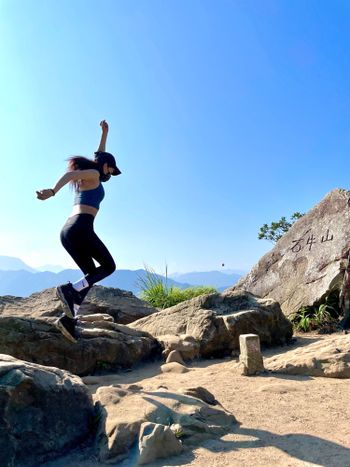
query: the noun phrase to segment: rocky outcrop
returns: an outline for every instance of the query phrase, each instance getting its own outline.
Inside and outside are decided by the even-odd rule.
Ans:
[[[145,390],[141,386],[133,385],[126,387],[116,385],[99,388],[93,398],[100,406],[100,425],[97,438],[97,444],[100,462],[116,463],[127,456],[131,466],[139,463],[150,462],[156,458],[180,453],[182,449],[197,445],[207,439],[220,437],[228,433],[237,422],[234,416],[226,411],[219,405],[214,408],[201,400],[198,395],[205,393],[205,397],[215,401],[214,396],[200,387],[198,392],[193,387],[189,390],[192,395],[183,394],[187,391],[183,388],[180,393],[172,392],[164,388],[155,391]],[[139,449],[132,449],[139,437]]]
[[[0,355],[0,440],[1,466],[36,466],[49,459],[76,445],[88,436],[91,430],[94,416],[94,408],[92,400],[85,385],[78,377],[56,368],[51,368],[22,361],[7,355]]]
[[[301,347],[279,355],[265,359],[264,362],[267,369],[274,372],[295,375],[319,376],[323,377],[340,378],[350,378],[350,334],[345,335],[334,335],[304,347]]]
[[[157,339],[160,343],[163,349],[163,355],[166,360],[171,352],[178,352],[182,360],[192,360],[200,356],[200,345],[198,341],[193,336],[184,334],[179,335],[163,335],[157,336]]]
[[[139,299],[129,292],[114,288],[99,286],[94,286],[89,292],[79,312],[80,315],[100,313],[106,313],[112,316],[115,322],[122,324],[127,324],[133,321],[149,315],[158,311],[146,302]],[[7,296],[0,297],[0,315],[5,316],[17,316],[37,318],[59,316],[62,312],[61,304],[56,295],[55,288],[50,288],[33,294],[26,298]]]
[[[336,189],[329,193],[324,199],[293,225],[283,237],[279,240],[274,248],[264,256],[260,260],[247,275],[238,282],[231,290],[243,289],[263,298],[271,298],[279,302],[283,311],[287,316],[295,312],[303,306],[310,306],[321,301],[326,294],[335,287],[339,289],[343,274],[341,270],[341,260],[346,257],[350,247],[350,192],[342,189]]]
[[[167,458],[181,453],[183,449],[182,443],[176,436],[169,426],[167,426],[157,423],[145,422],[141,424],[139,436],[139,455],[138,464],[148,464],[159,458]]]
[[[164,335],[180,335],[184,334],[192,336],[199,345],[199,355],[203,357],[218,356],[223,356],[239,348],[239,335],[251,333],[259,335],[261,344],[270,345],[284,344],[292,338],[292,326],[282,313],[278,303],[271,299],[260,299],[247,292],[233,291],[224,295],[216,293],[200,296],[154,314],[146,318],[141,319],[129,325],[131,328],[145,331],[156,337],[160,336],[164,341]],[[169,350],[182,350],[174,346]]]
[[[185,364],[181,354],[178,350],[172,350],[168,355],[166,359],[166,363],[170,363],[174,362],[183,365]]]
[[[160,347],[157,341],[147,333],[133,330],[126,326],[114,323],[109,315],[94,315],[83,318],[77,330],[80,338],[76,344],[70,342],[55,328],[53,318],[32,319],[27,317],[9,316],[0,316],[0,353],[5,353],[24,360],[68,370],[77,375],[84,375],[93,373],[100,370],[108,370],[122,368],[130,368],[143,360],[151,358],[160,352]]]
[[[177,362],[169,362],[162,365],[161,365],[160,369],[162,373],[175,373],[179,374],[188,372],[190,370],[182,364],[181,364]]]
[[[78,312],[82,315],[97,313],[106,313],[112,316],[116,323],[124,324],[128,324],[136,320],[150,315],[158,311],[148,303],[136,297],[133,293],[109,287],[94,286],[89,292],[82,306]]]

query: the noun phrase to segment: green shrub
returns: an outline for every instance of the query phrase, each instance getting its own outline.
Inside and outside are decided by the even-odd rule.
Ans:
[[[299,212],[294,212],[290,217],[290,221],[287,221],[286,217],[282,217],[278,222],[273,222],[269,225],[265,224],[261,227],[258,235],[258,239],[265,239],[271,241],[272,243],[276,243],[290,228],[297,220],[305,215]]]
[[[312,317],[311,319],[312,313],[313,311],[311,307],[302,307],[291,319],[292,322],[295,330],[300,331],[307,332],[311,331]]]
[[[325,304],[321,304],[314,314],[313,320],[316,327],[319,327],[326,323],[330,322],[332,318],[331,313],[331,311],[333,308],[324,303]]]
[[[148,302],[154,307],[164,309],[175,305],[179,303],[203,294],[217,292],[216,288],[203,286],[191,287],[184,289],[172,286],[169,287],[167,283],[167,275],[166,273],[165,283],[162,278],[155,273],[155,271],[145,266],[146,273],[145,277],[139,277],[138,282],[141,289],[140,298]]]
[[[340,311],[338,303],[339,299],[339,290],[335,290],[326,295],[324,302],[315,306],[311,306],[303,307],[291,317],[291,321],[296,331],[309,332],[313,330],[317,330],[320,332],[328,332],[333,331],[336,329],[338,318],[340,314]]]

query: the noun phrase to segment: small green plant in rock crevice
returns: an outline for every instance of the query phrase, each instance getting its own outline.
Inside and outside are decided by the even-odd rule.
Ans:
[[[317,329],[319,333],[325,332],[331,332],[336,330],[339,314],[340,316],[340,311],[338,303],[339,299],[339,290],[333,290],[325,297],[324,302],[315,306],[305,306],[299,309],[295,314],[291,316],[291,321],[296,331],[309,332]]]
[[[180,428],[179,428],[174,431],[174,433],[176,438],[181,440],[181,437],[182,439],[185,435],[185,432]]]
[[[333,319],[331,313],[331,311],[335,311],[335,309],[325,303],[324,303],[319,306],[319,308],[315,311],[313,320],[314,324],[318,327],[323,326],[323,324],[328,323]]]
[[[295,329],[296,330],[305,332],[309,332],[311,329],[311,325],[312,307],[302,307],[291,319],[292,322]]]

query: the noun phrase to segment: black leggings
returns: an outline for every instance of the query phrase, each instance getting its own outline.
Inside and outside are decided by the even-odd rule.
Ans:
[[[115,271],[116,267],[114,260],[106,247],[96,234],[93,228],[94,216],[87,214],[78,214],[69,218],[63,227],[60,236],[62,244],[67,251],[84,274],[89,286],[80,292],[82,298],[81,303],[94,283],[98,282],[111,274]],[[94,259],[101,265],[96,267],[93,260]]]

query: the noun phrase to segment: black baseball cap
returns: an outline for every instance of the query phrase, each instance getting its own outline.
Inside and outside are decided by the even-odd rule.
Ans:
[[[95,161],[100,164],[102,165],[105,163],[107,163],[109,167],[114,169],[112,174],[110,175],[116,176],[121,174],[121,172],[117,166],[116,163],[115,159],[113,155],[107,152],[99,151],[98,151],[94,153],[95,155]]]

